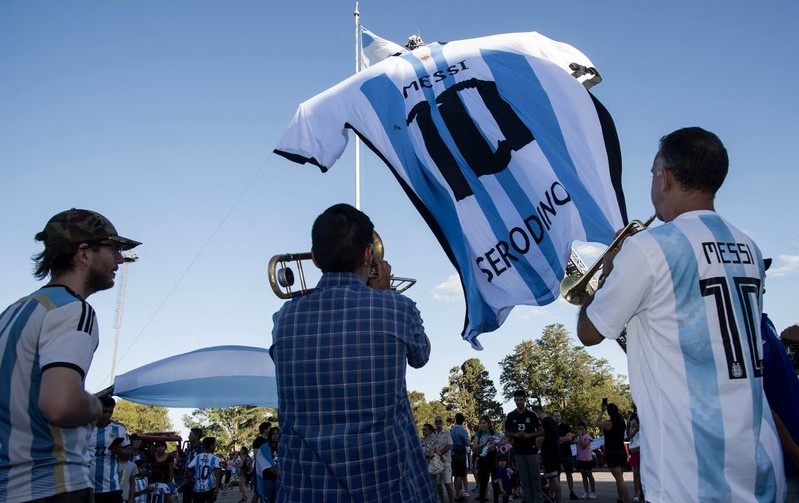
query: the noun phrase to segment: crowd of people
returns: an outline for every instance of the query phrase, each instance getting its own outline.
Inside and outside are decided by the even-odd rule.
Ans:
[[[630,390],[639,412],[632,424],[635,492],[631,498],[622,476],[626,425],[614,403],[604,405],[594,424],[604,430],[606,459],[617,483],[617,500],[628,503],[636,497],[652,503],[799,501],[799,411],[796,374],[774,341],[774,329],[762,312],[767,262],[754,242],[715,211],[714,199],[729,170],[727,152],[717,135],[692,126],[663,136],[652,165],[650,195],[657,216],[664,224],[632,235],[606,254],[598,287],[580,309],[576,334],[587,347],[626,333]],[[525,503],[541,501],[545,495],[560,502],[560,472],[566,473],[570,499],[576,497],[571,474],[575,465],[583,475],[584,498],[594,495],[586,424],[579,424],[577,437],[539,404],[528,410],[523,390],[513,397],[516,405],[497,432],[487,417],[481,417],[477,431],[465,441],[462,421],[447,433],[439,417],[417,434],[405,383],[407,365],[418,369],[429,361],[431,345],[415,302],[390,288],[391,266],[374,254],[374,225],[364,212],[340,203],[324,211],[312,225],[312,258],[323,274],[313,293],[287,301],[273,317],[271,354],[276,370],[280,431],[264,424],[253,447],[256,497],[269,502],[418,502],[453,501],[468,497],[465,466],[476,470],[478,500],[486,502],[490,486],[495,500],[509,500],[517,489]],[[99,340],[95,313],[86,298],[111,287],[123,254],[141,243],[120,236],[107,218],[90,210],[72,209],[53,216],[36,236],[45,249],[34,257],[36,278],[49,280],[45,286],[9,306],[0,317],[0,501],[61,503],[123,501],[117,459],[133,451],[125,427],[111,420],[112,399],[88,394],[83,385]],[[179,465],[184,470],[183,501],[212,502],[222,487],[222,461],[215,455],[216,439],[192,432],[190,448],[176,461],[158,447],[146,467],[141,460],[129,482],[128,502],[160,494]],[[570,450],[576,438],[574,462]]]

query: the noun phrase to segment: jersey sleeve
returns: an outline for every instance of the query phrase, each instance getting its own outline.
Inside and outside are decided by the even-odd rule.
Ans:
[[[597,330],[603,337],[614,340],[618,338],[631,318],[639,311],[643,301],[650,291],[654,276],[645,251],[641,247],[638,240],[633,237],[628,238],[615,258],[612,272],[607,277],[602,287],[596,292],[593,302],[588,306],[586,314]]]
[[[75,301],[67,304],[50,311],[46,314],[39,340],[39,363],[43,371],[50,367],[61,366],[71,368],[80,373],[82,379],[85,379],[99,341],[98,330],[95,312],[88,303]]]

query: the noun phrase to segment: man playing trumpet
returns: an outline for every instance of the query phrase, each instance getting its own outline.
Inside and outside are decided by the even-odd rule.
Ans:
[[[435,502],[436,495],[421,448],[410,407],[405,381],[406,363],[415,368],[422,367],[429,360],[430,344],[414,302],[389,288],[391,268],[387,262],[374,259],[373,240],[374,226],[367,216],[350,205],[338,204],[329,208],[315,220],[312,230],[312,259],[323,272],[315,291],[287,302],[274,316],[273,341],[270,351],[276,368],[281,433],[279,443],[278,502],[316,501],[339,502]],[[377,277],[369,278],[373,266]]]
[[[717,136],[698,127],[680,129],[662,138],[652,166],[651,198],[658,218],[666,224],[628,237],[620,250],[612,250],[605,256],[602,285],[580,310],[577,332],[584,345],[594,345],[607,338],[616,338],[626,326],[630,388],[642,424],[641,475],[646,500],[652,503],[726,501],[784,501],[784,479],[779,441],[762,386],[762,348],[760,326],[764,272],[761,254],[755,243],[714,211],[714,196],[726,177],[728,166],[727,151]]]

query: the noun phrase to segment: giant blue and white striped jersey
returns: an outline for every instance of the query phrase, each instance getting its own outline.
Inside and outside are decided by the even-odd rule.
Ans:
[[[87,434],[91,431],[91,427],[63,428],[48,424],[38,406],[42,372],[51,367],[61,366],[74,369],[84,378],[89,369],[98,341],[98,328],[94,311],[86,301],[64,286],[52,285],[43,288],[9,306],[0,316],[0,434],[0,502],[17,503],[91,487],[86,449]]]
[[[194,492],[205,492],[213,490],[216,486],[216,470],[221,470],[221,464],[218,457],[210,453],[203,452],[198,454],[191,460],[187,466],[193,470],[194,482]]]
[[[578,78],[589,75],[600,80],[590,60],[576,49],[534,33],[514,33],[429,45],[384,60],[301,104],[292,122],[274,151],[295,162],[310,162],[325,171],[342,155],[347,143],[347,128],[352,129],[385,161],[437,237],[460,274],[467,302],[467,323],[463,336],[478,348],[477,334],[497,329],[516,304],[545,305],[556,300],[573,239],[609,243],[624,217],[618,142],[609,113],[582,86]]]
[[[641,476],[647,501],[654,503],[693,502],[767,502],[784,501],[784,480],[780,444],[762,385],[762,348],[760,325],[764,271],[760,251],[752,240],[713,211],[690,211],[663,225],[627,238],[614,261],[614,267],[586,313],[603,337],[615,339],[627,325],[627,344],[630,387],[642,424]]]
[[[121,490],[119,471],[120,462],[117,456],[108,449],[116,438],[122,438],[123,440],[119,447],[130,447],[130,441],[125,426],[112,420],[105,426],[97,426],[91,431],[89,446],[91,458],[90,471],[93,478],[95,494]]]

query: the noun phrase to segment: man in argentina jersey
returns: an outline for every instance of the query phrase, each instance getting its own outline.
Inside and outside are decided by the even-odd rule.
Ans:
[[[84,381],[98,343],[99,331],[94,311],[85,299],[95,292],[111,288],[114,283],[114,273],[123,259],[119,251],[133,248],[140,243],[119,236],[112,224],[100,213],[79,209],[71,209],[54,215],[34,238],[44,244],[44,250],[34,257],[36,279],[51,278],[44,287],[13,304],[0,314],[0,502],[18,503],[45,498],[55,501],[91,501],[92,495],[87,442],[92,423],[101,417],[101,401],[84,390]]]
[[[727,151],[715,135],[697,127],[680,129],[662,138],[652,169],[651,198],[658,217],[666,224],[628,237],[615,256],[613,250],[606,257],[601,287],[580,311],[577,332],[584,344],[591,345],[617,337],[626,326],[630,386],[642,426],[641,477],[646,500],[653,503],[694,502],[780,502],[785,500],[785,484],[779,439],[763,390],[760,324],[764,270],[761,252],[752,240],[714,211],[714,195],[724,181],[728,166]]]
[[[116,402],[111,396],[104,396],[100,398],[103,408],[103,414],[90,435],[89,448],[91,458],[90,473],[94,482],[94,495],[96,503],[122,503],[122,491],[119,470],[121,453],[123,459],[129,458],[131,453],[129,436],[125,426],[111,419],[114,411]]]
[[[205,437],[202,442],[203,452],[199,453],[191,460],[187,466],[192,472],[194,481],[193,492],[193,503],[215,502],[218,493],[221,480],[221,463],[218,457],[213,454],[216,448],[216,439],[213,437]]]

